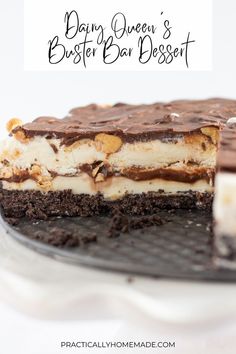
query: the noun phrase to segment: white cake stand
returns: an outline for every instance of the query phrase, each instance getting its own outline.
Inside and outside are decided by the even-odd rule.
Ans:
[[[158,320],[176,323],[214,322],[229,318],[236,318],[236,284],[165,280],[138,276],[131,277],[127,275],[111,272],[107,272],[63,263],[40,254],[15,241],[0,225],[0,296],[6,301],[26,313],[43,318],[93,318],[95,313],[102,316],[123,316],[128,320],[136,319],[138,315],[149,320]]]

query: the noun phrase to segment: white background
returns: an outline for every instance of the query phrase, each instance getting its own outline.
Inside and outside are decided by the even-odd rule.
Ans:
[[[42,114],[62,116],[72,107],[93,102],[102,103],[114,103],[120,101],[133,103],[158,101],[181,98],[204,98],[212,96],[235,97],[235,85],[236,73],[235,64],[236,56],[235,33],[235,19],[236,5],[234,0],[213,0],[213,70],[209,72],[112,72],[106,73],[102,72],[23,72],[23,0],[13,0],[5,1],[1,0],[1,16],[0,27],[1,31],[0,84],[1,101],[0,120],[5,122],[9,117],[18,116],[24,120],[28,120]],[[202,22],[199,18],[199,27]]]
[[[16,116],[26,121],[43,114],[50,115],[63,116],[71,107],[95,102],[100,103],[114,103],[120,101],[135,103],[167,100],[181,98],[203,98],[217,96],[236,98],[236,68],[235,20],[236,6],[235,0],[213,0],[213,70],[209,72],[74,72],[23,72],[23,0],[0,0],[1,13],[0,30],[1,41],[0,70],[0,132],[2,137],[5,133],[4,127],[7,120],[11,117]],[[54,322],[42,321],[28,317],[19,313],[5,305],[0,304],[0,352],[6,354],[12,354],[17,352],[27,354],[46,353],[45,342],[46,334],[50,339],[50,333],[56,334],[59,326],[61,331],[67,334],[74,325],[85,339],[89,331],[96,332],[101,336],[105,333],[110,340],[123,324],[122,319],[111,320],[96,318],[85,321]],[[159,334],[171,333],[172,337],[176,332],[191,349],[187,353],[211,353],[214,347],[214,353],[235,353],[235,318],[231,318],[225,323],[209,326],[186,329],[178,325],[174,327],[163,324],[157,325],[156,330]],[[136,323],[135,331],[146,339],[149,330],[141,321]],[[184,353],[176,349],[175,353]],[[201,26],[201,18],[198,25]],[[221,305],[224,306],[224,298]]]

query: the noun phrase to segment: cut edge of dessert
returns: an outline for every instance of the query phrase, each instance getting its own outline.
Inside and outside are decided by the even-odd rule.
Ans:
[[[217,172],[215,180],[215,193],[213,206],[214,224],[214,240],[216,255],[217,253],[216,263],[221,266],[225,266],[228,268],[236,269],[236,262],[232,262],[236,260],[236,158],[235,160],[236,152],[236,117],[232,117],[228,121],[221,134],[219,145],[219,151],[217,157]]]
[[[112,123],[112,127],[105,132],[96,120],[96,108],[92,110],[92,124],[88,128],[91,118],[85,108],[87,134],[75,135],[70,135],[70,130],[76,129],[80,116],[83,112],[65,119],[64,135],[53,132],[50,125],[55,122],[53,118],[41,118],[36,120],[37,128],[35,132],[16,119],[10,120],[7,125],[11,138],[4,144],[0,154],[0,177],[2,185],[2,203],[5,213],[10,216],[16,212],[19,216],[29,213],[33,209],[40,214],[59,215],[91,215],[106,212],[115,205],[130,214],[142,214],[155,212],[159,208],[209,208],[212,198],[215,169],[219,127],[204,125],[197,129],[185,131],[172,131],[168,126],[177,125],[181,114],[180,109],[176,108],[179,113],[170,112],[161,106],[165,113],[160,118],[157,126],[158,130],[154,126],[151,132],[147,131],[144,137],[139,133],[143,133],[148,125],[148,119],[145,115],[145,110],[151,110],[148,105],[144,110],[142,125],[138,134],[127,134],[127,127],[130,128],[135,121],[136,107],[127,106],[127,111],[124,117],[124,104],[118,120],[112,120],[115,112],[115,119],[120,111],[119,105],[105,123],[106,128]],[[42,133],[39,129],[44,127],[45,120],[48,126],[47,130]],[[114,122],[119,126],[113,133],[108,130],[114,127]],[[124,128],[120,128],[128,116],[129,121]],[[102,108],[105,116],[110,108]],[[153,116],[153,110],[159,110],[154,106],[149,114]],[[158,128],[164,124],[168,127],[166,129]],[[82,132],[84,127],[78,127]],[[15,202],[19,204],[15,209]],[[131,113],[134,109],[133,118]],[[97,110],[102,110],[97,106]]]
[[[52,117],[39,117],[31,123],[24,124],[18,119],[14,118],[8,122],[7,127],[10,137],[1,144],[0,151],[0,201],[4,214],[8,217],[20,217],[27,216],[32,218],[45,219],[49,216],[91,216],[110,212],[118,207],[120,211],[132,215],[156,214],[159,209],[192,208],[211,210],[214,194],[216,193],[213,210],[216,223],[217,242],[225,244],[225,232],[233,244],[232,249],[236,251],[236,224],[235,220],[236,202],[236,185],[233,164],[232,140],[227,137],[235,133],[236,101],[224,99],[211,99],[198,101],[175,101],[168,103],[157,103],[150,105],[136,105],[118,104],[111,106],[90,105],[72,110],[67,117],[60,119]],[[227,253],[221,245],[222,254]],[[225,214],[229,222],[225,225]]]

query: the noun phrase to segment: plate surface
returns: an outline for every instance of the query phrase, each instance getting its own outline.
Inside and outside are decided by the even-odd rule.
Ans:
[[[149,276],[174,278],[204,280],[236,281],[236,271],[217,268],[214,264],[213,259],[214,254],[213,239],[211,231],[211,216],[202,211],[175,210],[170,212],[161,210],[160,215],[165,221],[163,225],[147,227],[122,233],[118,237],[112,238],[108,237],[111,221],[110,217],[92,217],[60,218],[34,222],[23,218],[17,226],[10,226],[2,215],[1,222],[9,234],[26,246],[51,257],[71,263],[109,270]],[[58,232],[69,232],[85,240],[96,234],[97,242],[80,242],[80,247],[56,247],[35,239],[40,235],[40,239],[46,241],[54,239],[53,233]]]

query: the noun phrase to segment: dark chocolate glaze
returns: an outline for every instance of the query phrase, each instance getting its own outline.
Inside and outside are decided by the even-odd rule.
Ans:
[[[215,175],[215,170],[198,167],[191,171],[183,170],[177,170],[169,168],[158,168],[149,170],[135,167],[125,169],[121,171],[112,171],[105,166],[103,166],[99,169],[98,173],[103,174],[105,180],[108,178],[115,176],[121,176],[137,181],[151,180],[156,178],[160,178],[165,180],[169,180],[187,183],[195,183],[196,181],[204,179],[209,183],[213,184]],[[37,178],[26,170],[22,170],[21,174],[16,175],[16,174],[8,178],[2,178],[0,179],[8,182],[21,183],[29,179],[37,181]],[[91,178],[95,179],[96,176],[92,176],[92,172],[94,168],[95,164],[84,164],[80,166],[80,170],[88,174]],[[54,178],[61,175],[53,171],[50,171],[52,177]],[[69,177],[75,175],[66,175]]]
[[[139,181],[142,180],[151,180],[155,178],[162,178],[160,179],[175,181],[187,183],[195,183],[196,181],[204,179],[209,183],[213,183],[214,181],[215,173],[214,169],[197,168],[192,171],[182,170],[177,170],[169,168],[160,168],[149,170],[141,169],[133,167],[133,168],[126,169],[122,171],[121,175],[133,180]]]
[[[210,126],[224,126],[227,119],[236,115],[236,101],[232,100],[215,98],[213,99],[193,101],[189,100],[173,101],[169,103],[158,103],[147,105],[132,105],[119,103],[112,106],[105,107],[92,104],[84,107],[76,108],[70,111],[68,116],[62,119],[51,117],[39,117],[32,122],[16,128],[13,133],[22,129],[27,137],[32,137],[36,135],[46,136],[48,138],[61,138],[63,144],[70,145],[75,141],[82,138],[93,138],[99,133],[113,134],[121,137],[123,141],[150,140],[154,138],[164,139],[173,138],[173,133],[177,137],[198,130],[203,127]]]
[[[151,180],[156,178],[160,178],[166,180],[170,180],[187,183],[195,183],[196,181],[204,179],[209,183],[214,183],[215,169],[207,169],[203,167],[197,167],[191,170],[192,169],[175,170],[177,169],[167,168],[145,169],[137,167],[126,168],[121,171],[112,171],[108,168],[106,166],[102,166],[98,172],[102,173],[105,179],[109,177],[116,176],[121,176],[126,177],[132,180],[138,181]],[[84,164],[80,166],[80,170],[86,173],[92,178],[92,172],[96,164]]]

